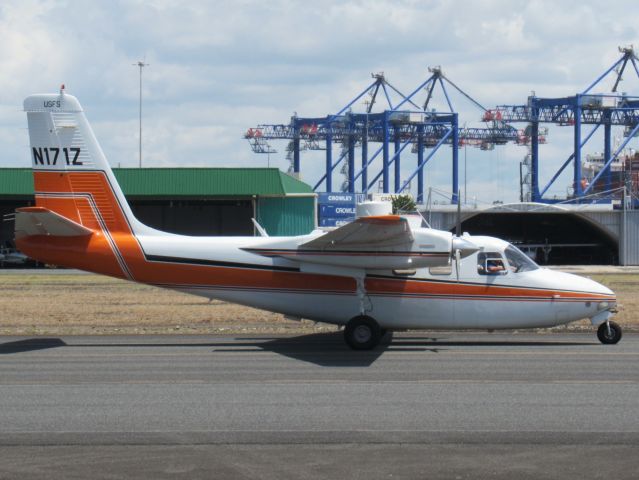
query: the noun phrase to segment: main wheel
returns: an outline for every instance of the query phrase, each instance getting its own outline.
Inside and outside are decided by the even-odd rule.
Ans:
[[[354,350],[370,350],[379,344],[381,337],[381,329],[379,325],[373,318],[364,315],[352,318],[347,324],[344,331],[344,338],[346,343]]]
[[[618,343],[622,336],[622,330],[620,326],[615,322],[609,321],[610,322],[605,322],[599,325],[597,332],[597,336],[602,344],[614,344]]]

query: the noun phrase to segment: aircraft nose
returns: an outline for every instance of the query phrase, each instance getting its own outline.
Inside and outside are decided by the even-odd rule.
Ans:
[[[580,292],[597,294],[611,296],[615,296],[615,293],[610,289],[604,285],[592,279],[577,275],[560,272],[555,272],[555,278],[558,288],[574,290]]]
[[[610,289],[604,285],[596,281],[591,279],[585,278],[589,285],[589,287],[593,293],[605,294],[606,295],[615,295],[615,293]]]

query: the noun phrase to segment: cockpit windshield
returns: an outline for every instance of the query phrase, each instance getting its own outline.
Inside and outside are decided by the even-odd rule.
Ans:
[[[539,268],[539,266],[525,254],[520,250],[513,245],[509,245],[505,250],[505,255],[508,262],[512,271],[516,273],[535,270]]]

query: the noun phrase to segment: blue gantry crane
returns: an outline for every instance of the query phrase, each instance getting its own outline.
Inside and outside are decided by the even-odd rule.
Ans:
[[[543,197],[564,170],[572,163],[574,191],[572,197],[579,202],[603,177],[606,187],[610,186],[610,166],[639,130],[639,98],[617,92],[623,74],[631,65],[639,78],[638,58],[632,47],[620,48],[621,57],[581,93],[565,98],[540,98],[532,94],[525,105],[503,105],[487,110],[446,77],[439,67],[428,69],[431,75],[409,94],[405,95],[387,81],[383,74],[373,74],[373,82],[335,114],[317,118],[293,116],[288,124],[268,124],[249,129],[245,135],[255,153],[275,153],[268,140],[288,140],[287,155],[291,162],[290,172],[300,174],[301,150],[325,150],[325,174],[314,187],[317,191],[323,184],[327,192],[333,191],[333,171],[341,164],[347,179],[341,187],[342,191],[355,192],[357,180],[361,182],[361,192],[368,193],[381,177],[381,190],[386,193],[391,192],[391,166],[394,174],[393,191],[397,193],[404,191],[413,179],[417,176],[417,201],[422,202],[424,185],[423,168],[443,145],[451,145],[452,201],[455,202],[458,189],[458,146],[468,144],[485,149],[511,142],[528,146],[530,150],[530,201],[552,201]],[[551,124],[574,127],[574,151],[542,189],[539,185],[539,145],[545,143],[548,129],[539,124]],[[604,128],[604,167],[587,185],[582,178],[582,149],[602,124]],[[459,128],[459,117],[453,108],[446,85],[453,88],[483,111],[482,120],[487,123],[486,128]],[[401,155],[409,144],[417,155],[417,165],[405,181],[400,181]],[[441,112],[430,109],[435,89],[440,86],[449,110]],[[602,95],[590,92],[614,71],[616,75],[612,89]],[[611,139],[613,126],[624,126],[625,141],[613,151]],[[369,182],[369,170],[380,155],[382,159],[381,168]],[[352,111],[362,98],[367,98],[365,111],[359,113]],[[359,169],[355,168],[355,148],[361,149],[361,163]],[[519,122],[528,123],[525,129],[517,130],[511,124]],[[424,103],[417,101],[417,94],[426,91]],[[582,130],[583,125],[594,125],[584,137]],[[341,153],[334,157],[334,145],[341,145]],[[374,106],[384,106],[383,111],[373,111]],[[371,143],[382,145],[369,149]]]
[[[417,177],[417,201],[422,203],[424,194],[424,167],[444,144],[451,146],[451,202],[456,203],[459,184],[458,159],[458,146],[468,144],[486,149],[509,142],[520,142],[523,137],[521,132],[497,118],[486,119],[486,128],[459,128],[459,116],[454,110],[446,85],[454,89],[484,112],[488,111],[443,74],[441,67],[429,68],[430,76],[407,95],[393,86],[382,73],[372,75],[374,81],[336,113],[322,117],[301,117],[294,115],[288,124],[265,124],[249,129],[244,136],[255,153],[274,153],[268,140],[288,140],[287,153],[291,163],[290,171],[299,175],[302,150],[325,150],[325,173],[314,187],[317,191],[323,184],[327,192],[333,192],[333,171],[345,161],[342,171],[348,176],[341,189],[348,192],[356,192],[356,183],[360,182],[361,193],[369,193],[381,177],[381,188],[384,193],[391,193],[391,166],[393,170],[393,192],[400,193],[406,190],[412,180]],[[401,180],[401,155],[410,144],[417,155],[416,166],[405,180]],[[448,110],[443,112],[431,109],[434,92],[438,85],[442,90]],[[382,167],[369,181],[369,170],[376,159],[381,156]],[[366,99],[364,112],[352,111],[362,99]],[[356,147],[361,150],[361,164],[356,170]],[[342,146],[340,154],[334,158],[333,146],[337,144]],[[423,103],[417,98],[422,91],[427,93]],[[374,106],[383,106],[383,110],[375,111]],[[382,144],[371,149],[370,144]]]
[[[504,121],[510,123],[525,122],[529,124],[527,129],[530,133],[531,144],[530,187],[532,202],[551,202],[543,197],[564,170],[572,163],[573,167],[573,201],[579,201],[590,193],[599,181],[606,182],[602,190],[611,191],[611,164],[615,161],[626,146],[639,133],[639,97],[617,92],[623,74],[630,65],[639,78],[638,57],[632,47],[620,47],[621,57],[583,91],[573,96],[561,98],[540,98],[534,95],[530,96],[526,105],[502,105],[488,111],[490,115],[497,115]],[[544,187],[539,187],[539,157],[540,123],[572,127],[574,131],[572,153]],[[582,150],[595,133],[603,124],[604,130],[604,166],[589,183],[582,177]],[[614,71],[615,77],[612,88],[609,92],[596,94],[590,92]],[[612,126],[624,126],[624,140],[613,152],[612,147]],[[590,131],[584,136],[583,125],[592,125]]]

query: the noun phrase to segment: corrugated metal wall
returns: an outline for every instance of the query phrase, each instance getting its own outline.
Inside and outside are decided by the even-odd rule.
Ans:
[[[429,223],[432,228],[442,230],[448,230],[454,227],[456,223],[456,212],[433,212],[423,211],[422,214]],[[463,212],[462,217],[462,221],[470,216]]]
[[[628,210],[626,214],[625,241],[620,243],[620,253],[619,257],[622,265],[639,265],[639,211],[635,210]]]
[[[315,197],[290,197],[258,197],[257,202],[257,220],[265,229],[268,234],[272,236],[289,236],[306,234],[311,232],[315,225]]]

